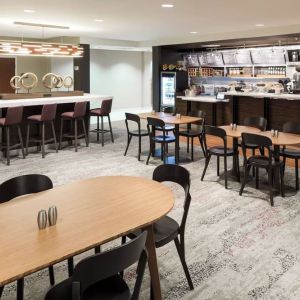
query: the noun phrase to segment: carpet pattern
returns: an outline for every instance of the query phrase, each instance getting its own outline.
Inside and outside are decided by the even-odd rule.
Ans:
[[[271,208],[269,204],[265,177],[262,171],[262,190],[255,190],[253,183],[247,184],[242,198],[238,193],[240,184],[231,178],[229,182],[229,189],[225,191],[223,177],[218,178],[216,174],[216,160],[212,158],[204,182],[199,181],[204,165],[204,160],[199,148],[195,146],[195,162],[183,164],[190,172],[192,177],[191,195],[192,201],[186,229],[186,258],[195,287],[194,291],[189,290],[175,246],[172,242],[157,251],[163,296],[166,299],[300,299],[300,196],[293,190],[294,184],[293,170],[286,170],[285,181],[288,185],[285,199],[278,196],[274,198],[275,207]],[[0,165],[0,182],[15,176],[30,173],[39,173],[47,175],[52,179],[55,186],[86,178],[107,175],[131,175],[151,178],[154,168],[162,162],[158,158],[150,159],[150,165],[145,165],[148,152],[148,141],[146,137],[142,144],[143,153],[141,162],[136,161],[137,141],[133,139],[126,158],[123,155],[126,143],[124,124],[114,123],[115,144],[111,143],[107,134],[104,148],[92,141],[89,148],[82,146],[76,154],[73,148],[65,148],[57,154],[51,150],[43,160],[40,153],[32,153],[24,160],[20,158],[12,159],[11,166],[7,167],[4,163]],[[49,288],[48,270],[44,270],[25,278],[25,299],[42,299]],[[181,217],[183,206],[183,190],[172,184],[168,184],[176,196],[176,204],[170,215],[179,221]],[[55,265],[56,282],[62,281],[68,275],[65,262]],[[15,299],[15,283],[5,286],[2,300]],[[140,299],[149,299],[149,275],[146,271]],[[126,271],[125,276],[132,287],[136,270],[132,268]],[[182,144],[180,156],[186,156],[186,147]],[[77,261],[93,252],[90,251],[76,257]],[[104,249],[120,243],[119,240],[104,246]],[[174,148],[170,145],[169,152],[173,152]]]

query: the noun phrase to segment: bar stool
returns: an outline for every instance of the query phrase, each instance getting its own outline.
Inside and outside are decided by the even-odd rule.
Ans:
[[[7,109],[7,113],[5,118],[0,118],[0,125],[6,132],[5,131],[6,142],[3,146],[3,143],[1,147],[6,149],[6,153],[7,165],[10,165],[10,150],[15,149],[19,147],[21,147],[23,158],[25,158],[25,153],[23,143],[21,130],[20,125],[22,121],[23,115],[23,106],[18,106],[20,107],[10,107]],[[14,127],[16,127],[18,132],[19,143],[17,144],[11,145],[10,136],[10,129]]]
[[[99,142],[99,133],[101,133],[102,145],[103,147],[104,145],[104,133],[110,132],[111,136],[111,140],[114,144],[114,141],[111,123],[110,118],[111,109],[112,105],[112,99],[108,99],[110,100],[103,100],[100,108],[90,110],[90,115],[92,116],[96,116],[97,118],[97,129],[92,130],[89,132],[97,132],[97,142]],[[103,117],[107,117],[109,122],[109,130],[104,130]],[[99,117],[101,117],[101,129],[99,129]]]
[[[88,137],[84,118],[86,114],[87,101],[83,102],[76,102],[74,107],[74,111],[70,112],[65,112],[61,114],[60,136],[59,149],[61,149],[61,145],[63,138],[63,137],[73,139],[75,140],[75,152],[77,152],[77,146],[78,138],[86,137],[85,138],[87,148],[88,146]],[[70,133],[64,134],[63,133],[63,124],[65,120],[67,120],[71,121],[71,127],[74,123],[74,135]],[[78,131],[77,122],[79,120],[81,120],[83,129],[83,134],[78,135]]]
[[[51,142],[54,141],[56,153],[58,152],[58,150],[55,130],[54,125],[54,120],[56,116],[57,104],[48,104],[43,106],[42,111],[40,115],[32,115],[26,118],[28,122],[27,126],[26,149],[26,155],[28,155],[28,151],[29,143],[33,142],[41,144],[42,152],[42,158],[46,157],[45,156],[45,143]],[[30,139],[30,125],[32,124],[37,124],[41,130],[40,129],[41,133],[38,137]],[[45,130],[46,124],[51,124],[52,133],[53,137],[49,139],[45,140]]]

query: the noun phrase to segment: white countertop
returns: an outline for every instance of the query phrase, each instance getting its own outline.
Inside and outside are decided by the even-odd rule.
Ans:
[[[58,103],[56,104],[71,103],[87,101],[89,102],[94,101],[100,101],[114,98],[111,96],[101,95],[97,95],[85,93],[83,96],[57,97],[50,97],[36,98],[26,99],[4,100],[0,100],[0,108],[12,107],[17,106],[32,106]]]
[[[276,99],[295,100],[300,100],[300,94],[283,94],[267,93],[249,92],[225,92],[221,94],[223,94],[226,96],[240,96],[258,98],[271,98]]]
[[[210,103],[214,103],[229,102],[229,99],[220,100],[215,97],[216,96],[212,96],[202,95],[204,96],[199,95],[197,96],[193,96],[195,97],[189,96],[178,96],[177,98],[181,99],[185,101],[201,102]]]

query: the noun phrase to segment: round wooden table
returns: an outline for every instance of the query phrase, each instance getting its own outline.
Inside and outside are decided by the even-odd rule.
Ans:
[[[264,131],[266,132],[261,132],[258,134],[269,137],[272,141],[272,144],[275,146],[288,146],[300,144],[300,136],[299,134],[295,134],[280,132],[279,133],[278,137],[272,137],[270,131]]]
[[[23,197],[4,203],[0,205],[0,226],[1,230],[0,241],[0,286],[16,280],[73,256],[115,239],[137,229],[145,228],[148,232],[146,246],[148,250],[148,260],[155,299],[161,299],[161,292],[157,264],[152,224],[167,214],[172,208],[174,204],[174,196],[171,190],[163,184],[145,178],[121,176],[109,176],[84,180],[64,185],[44,192]],[[46,209],[53,205],[57,206],[58,212],[58,220],[56,225],[39,231],[37,224],[37,215],[39,210]]]

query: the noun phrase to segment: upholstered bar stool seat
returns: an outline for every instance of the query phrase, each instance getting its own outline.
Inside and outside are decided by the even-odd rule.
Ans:
[[[75,103],[74,110],[74,111],[69,112],[65,112],[61,114],[60,140],[59,147],[61,150],[61,145],[64,137],[65,138],[70,139],[75,141],[75,150],[77,153],[78,149],[78,139],[84,137],[86,142],[86,146],[88,147],[89,143],[89,141],[87,133],[85,121],[87,102],[86,101],[84,102],[79,102]],[[74,124],[74,134],[73,132],[69,133],[63,133],[63,125],[65,120],[69,120],[71,122],[71,126],[72,128]],[[78,134],[78,121],[82,121],[83,132],[85,133],[81,134]]]
[[[7,113],[5,118],[0,118],[0,125],[5,131],[5,139],[6,139],[5,143],[1,145],[1,149],[6,149],[6,153],[7,165],[10,165],[10,150],[15,149],[20,147],[22,151],[23,157],[24,159],[25,157],[25,153],[24,149],[22,136],[20,124],[21,124],[23,117],[23,106],[18,106],[20,107],[10,107],[7,109]],[[11,136],[10,137],[11,132],[10,131],[12,127],[16,127],[18,132],[19,143],[12,145],[10,140]]]
[[[101,108],[98,108],[90,110],[90,116],[96,116],[97,118],[97,129],[94,129],[90,131],[92,132],[96,132],[97,134],[97,142],[99,142],[99,135],[101,132],[101,136],[102,146],[104,146],[104,133],[110,132],[111,136],[111,141],[114,142],[113,134],[112,129],[110,118],[110,116],[112,105],[112,99],[107,99],[109,100],[103,100],[101,106]],[[104,129],[103,118],[106,117],[108,118],[109,126],[109,127],[111,129],[107,130]],[[101,118],[101,128],[99,128],[99,118]]]
[[[57,104],[48,104],[43,106],[42,111],[40,115],[32,115],[28,117],[27,118],[28,123],[27,124],[27,128],[26,149],[26,153],[28,156],[28,152],[29,144],[32,143],[36,143],[40,145],[41,145],[42,153],[42,158],[46,157],[45,156],[45,144],[47,143],[54,142],[56,152],[58,152],[57,142],[54,124],[54,120],[56,116]],[[39,128],[39,133],[37,137],[31,138],[30,137],[30,128],[31,124],[37,124]],[[52,134],[52,138],[47,139],[45,138],[46,134],[45,131],[46,127],[46,123],[51,125]]]

